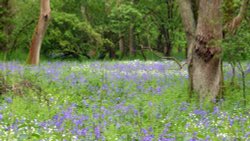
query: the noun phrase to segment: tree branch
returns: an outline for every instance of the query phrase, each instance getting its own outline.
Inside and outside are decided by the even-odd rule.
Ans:
[[[178,65],[180,69],[182,69],[184,65],[188,64],[187,63],[181,64],[180,61],[179,62],[176,58],[172,57],[168,57],[162,56],[150,47],[143,47],[141,44],[141,49],[144,50],[149,50],[156,56],[162,59],[171,60],[172,60]]]
[[[235,17],[225,25],[224,30],[225,31],[229,32],[230,33],[234,34],[236,30],[240,25],[241,23],[244,19],[247,13],[247,10],[249,3],[250,0],[243,0],[241,4],[240,10],[237,16]]]

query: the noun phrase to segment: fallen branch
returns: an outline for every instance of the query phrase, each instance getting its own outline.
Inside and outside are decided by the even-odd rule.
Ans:
[[[150,47],[143,47],[141,44],[141,49],[144,50],[149,50],[156,56],[164,60],[172,60],[178,65],[180,70],[184,67],[184,65],[188,64],[186,62],[183,64],[181,64],[179,60],[178,60],[174,57],[170,57],[162,56],[161,53],[159,53],[154,50]]]

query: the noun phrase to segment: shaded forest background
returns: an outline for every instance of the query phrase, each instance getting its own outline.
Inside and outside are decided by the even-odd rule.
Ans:
[[[96,59],[159,59],[149,50],[151,49],[161,54],[161,56],[172,56],[181,59],[185,59],[186,55],[187,45],[185,31],[183,27],[179,10],[178,4],[176,0],[79,0],[51,0],[52,17],[42,45],[41,54],[42,58],[47,59],[71,59],[75,60]],[[1,59],[14,60],[26,60],[32,36],[39,13],[39,0],[2,0],[0,8],[0,37]],[[249,24],[250,10],[249,9],[245,21],[242,23],[240,28],[235,32],[233,36],[227,36],[223,41],[223,52],[224,60],[230,61],[241,60],[245,60],[249,59],[250,49],[250,24]],[[225,14],[223,19],[225,23],[238,13],[241,2],[240,0],[226,0],[223,5],[223,9]],[[195,9],[195,0],[193,0],[193,9]],[[198,17],[196,12],[195,18]]]

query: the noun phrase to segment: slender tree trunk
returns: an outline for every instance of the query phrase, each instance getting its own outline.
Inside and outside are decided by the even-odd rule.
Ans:
[[[164,32],[165,44],[164,51],[164,55],[169,57],[170,55],[171,57],[172,48],[173,48],[170,35],[170,29],[168,28],[166,29],[163,24],[163,28],[162,26]],[[173,17],[174,1],[172,0],[168,0],[166,1],[167,7],[168,11],[167,9],[168,16],[167,16],[169,21],[170,21],[174,18]]]
[[[37,65],[39,62],[40,55],[40,51],[43,39],[47,28],[49,23],[51,9],[50,8],[50,0],[40,0],[40,14],[38,23],[35,29],[35,31],[33,35],[31,44],[28,58],[27,63],[30,64]]]
[[[136,55],[136,51],[134,43],[135,39],[134,38],[134,26],[132,23],[129,27],[129,50],[130,56],[135,56]]]
[[[14,26],[12,22],[10,21],[13,19],[10,19],[14,16],[15,12],[15,5],[14,7],[15,0],[2,0],[0,3],[0,9],[1,7],[0,14],[0,29],[4,36],[0,43],[0,50],[6,53],[7,52],[11,49],[10,46],[11,42],[12,43],[11,37],[12,31],[13,33]]]
[[[186,35],[187,43],[186,51],[187,57],[188,68],[189,80],[189,96],[191,99],[193,92],[193,80],[192,73],[193,75],[191,60],[192,62],[192,44],[194,40],[195,29],[196,27],[192,6],[191,0],[178,0],[179,8],[179,10],[181,14],[182,22],[184,26]]]
[[[232,70],[232,75],[230,84],[233,88],[235,85],[235,78],[236,74],[235,63],[233,62],[230,63]]]
[[[170,34],[169,30],[163,29],[165,30],[164,35],[165,42],[164,51],[164,55],[169,57],[170,55],[171,57],[172,47],[173,49],[172,44],[172,43],[170,39]]]
[[[162,41],[162,31],[160,26],[159,30],[159,34],[157,38],[157,50],[163,50]]]
[[[192,55],[192,48],[191,43],[193,42],[194,38],[195,31],[196,27],[196,24],[192,7],[192,3],[191,0],[178,0],[179,7],[181,15],[182,21],[183,24],[185,29],[187,42],[187,57],[190,62]]]
[[[119,48],[121,55],[120,57],[123,58],[125,54],[125,50],[124,41],[124,34],[123,36],[120,32],[119,35]]]

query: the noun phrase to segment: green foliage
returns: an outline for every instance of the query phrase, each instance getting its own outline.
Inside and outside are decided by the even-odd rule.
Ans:
[[[35,28],[36,23],[37,25],[37,20],[39,16],[39,0],[32,0],[20,1],[16,0],[15,5],[16,5],[15,10],[16,10],[15,14],[13,18],[13,23],[15,26],[15,27],[12,34],[12,38],[11,47],[13,51],[18,50],[26,52],[28,52],[28,51],[33,33]]]
[[[47,32],[45,38],[41,51],[41,56],[60,56],[63,54],[70,54],[75,58],[82,58],[82,56],[86,56],[91,57],[89,51],[96,55],[105,53],[106,54],[112,50],[113,56],[118,54],[119,50],[119,33],[124,36],[124,41],[125,50],[129,50],[127,49],[129,34],[129,26],[134,25],[134,42],[138,52],[140,52],[138,48],[140,44],[149,44],[153,47],[157,47],[157,37],[159,33],[159,27],[163,25],[166,28],[170,30],[171,38],[175,47],[183,46],[184,33],[181,29],[178,35],[173,29],[180,25],[178,12],[176,10],[176,6],[174,6],[174,15],[170,22],[168,20],[167,3],[164,1],[150,1],[144,0],[140,1],[120,0],[122,1],[110,0],[61,0],[51,0],[52,19]],[[0,39],[1,43],[6,43],[11,50],[9,55],[15,56],[15,52],[22,51],[19,53],[28,52],[30,43],[39,14],[39,0],[27,0],[23,1],[17,0],[10,0],[13,1],[14,11],[11,21],[13,28],[11,35],[7,37],[0,29]],[[0,7],[0,16],[5,10],[5,8]],[[1,22],[0,27],[7,24]],[[1,19],[6,19],[6,16],[1,16]],[[23,58],[21,57],[8,58],[12,59]]]
[[[118,7],[114,7],[111,12],[111,14],[109,16],[112,25],[111,26],[112,31],[114,31],[116,33],[122,33],[126,31],[129,27],[131,23],[134,24],[139,21],[140,21],[142,17],[142,13],[140,13],[140,11],[132,6],[132,5],[123,4]]]
[[[237,62],[241,61],[248,60],[250,59],[250,35],[249,31],[250,27],[246,20],[238,30],[235,35],[227,36],[228,37],[224,40],[223,41],[223,56],[224,60],[226,60],[230,62]]]
[[[100,34],[96,32],[88,22],[80,21],[76,15],[67,13],[59,12],[52,12],[52,16],[53,18],[49,26],[48,31],[45,38],[42,51],[44,54],[51,55],[63,54],[64,55],[73,55],[73,57],[78,57],[88,56],[88,52],[92,50],[101,50],[101,49],[103,45],[103,39]]]
[[[8,32],[7,34],[7,26],[11,24],[11,19],[12,21],[10,13],[11,12],[9,8],[8,1],[1,1],[0,4],[0,51],[4,52],[6,51],[8,47],[8,42],[7,44],[8,40],[9,36],[10,36]]]

